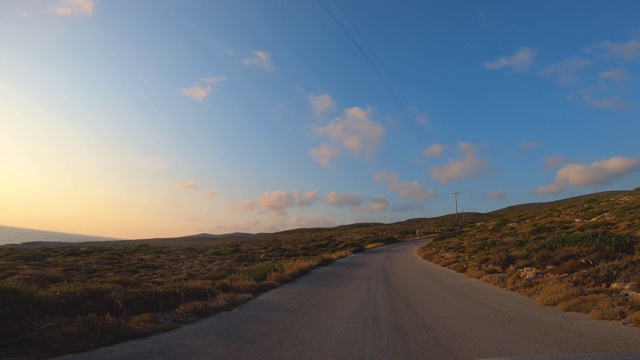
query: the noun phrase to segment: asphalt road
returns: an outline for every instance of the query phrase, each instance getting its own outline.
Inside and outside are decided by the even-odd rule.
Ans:
[[[640,331],[614,322],[597,321],[580,314],[563,313],[556,310],[535,305],[528,299],[426,262],[416,255],[416,249],[426,241],[420,241],[389,246],[354,255],[319,269],[296,281],[264,294],[232,311],[218,314],[208,319],[171,332],[67,357],[71,359],[425,359],[477,359],[524,356],[599,353],[640,352]]]

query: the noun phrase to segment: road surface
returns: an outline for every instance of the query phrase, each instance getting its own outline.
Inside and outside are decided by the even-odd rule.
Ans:
[[[528,299],[429,263],[418,257],[416,251],[425,241],[394,245],[356,254],[319,269],[296,281],[264,294],[232,311],[221,313],[202,321],[171,332],[67,357],[71,359],[425,359],[477,359],[524,356],[600,353],[640,352],[640,331],[614,322],[597,321],[580,314],[563,313],[553,309],[535,305]]]

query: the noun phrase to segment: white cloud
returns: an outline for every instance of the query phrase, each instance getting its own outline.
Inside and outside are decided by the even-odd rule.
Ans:
[[[333,160],[340,155],[340,151],[336,148],[330,145],[326,144],[322,144],[317,148],[310,149],[308,153],[316,162],[324,166],[330,166]]]
[[[458,148],[461,152],[466,153],[474,152],[477,151],[477,147],[474,145],[472,143],[459,141],[458,144]]]
[[[365,196],[361,195],[349,194],[348,193],[344,194],[339,194],[335,192],[331,192],[327,195],[325,200],[327,204],[331,205],[340,206],[359,206],[363,204],[366,200]]]
[[[212,88],[211,86],[204,86],[204,87],[196,84],[188,88],[181,88],[179,89],[181,93],[194,99],[198,101],[201,101],[211,92]]]
[[[372,212],[385,212],[388,207],[388,202],[385,196],[383,195],[376,195],[378,196],[373,196],[370,201],[370,205],[367,207],[362,207],[358,208],[359,211]]]
[[[229,78],[226,76],[211,76],[207,77],[204,77],[200,79],[199,78],[199,82],[206,83],[219,83],[227,80]]]
[[[592,64],[591,60],[586,59],[579,57],[561,60],[560,62],[550,65],[538,72],[538,76],[553,78],[559,86],[570,86],[576,83],[578,79],[577,72],[588,67]]]
[[[230,210],[235,211],[251,212],[255,210],[257,208],[257,204],[256,201],[252,200],[247,200],[243,202],[238,204],[234,204],[230,206],[229,207]]]
[[[84,15],[89,15],[93,14],[94,10],[95,4],[92,0],[58,0],[57,3],[58,5],[54,7],[53,11],[59,15],[71,15],[75,14]]]
[[[607,56],[625,61],[629,61],[640,57],[640,41],[636,40],[630,40],[629,42],[623,43],[618,43],[607,41],[596,45],[596,49],[597,48],[604,50]]]
[[[503,192],[495,192],[491,193],[486,193],[484,196],[484,198],[490,200],[494,200],[505,199],[507,196],[507,194]]]
[[[623,157],[614,157],[607,160],[598,161],[588,165],[571,163],[557,171],[553,185],[539,187],[536,192],[538,194],[556,194],[562,192],[563,188],[567,186],[578,187],[608,184],[625,175],[640,169],[640,159],[627,158]]]
[[[178,187],[184,189],[193,190],[197,189],[197,186],[195,181],[194,180],[190,180],[182,183],[177,184]]]
[[[580,91],[580,94],[588,107],[593,108],[599,109],[616,110],[622,110],[629,107],[629,104],[622,101],[619,96],[609,96],[599,97],[595,95],[601,90],[596,87],[588,87]]]
[[[343,118],[337,118],[333,120],[326,126],[315,128],[316,133],[327,137],[346,148],[355,156],[364,153],[364,156],[371,159],[386,132],[384,127],[378,122],[371,119],[370,112],[359,107],[354,107],[345,110]],[[322,159],[322,153],[313,156]],[[337,156],[334,150],[330,154]],[[325,152],[330,149],[324,147]]]
[[[336,107],[336,103],[334,99],[329,95],[325,93],[326,94],[320,95],[309,95],[309,101],[314,113],[318,115],[324,113],[334,110]]]
[[[535,56],[536,52],[535,50],[529,47],[522,47],[517,53],[511,56],[503,56],[491,62],[486,62],[482,65],[487,69],[495,70],[505,68],[510,68],[516,71],[523,71],[527,69],[532,65],[534,56]]]
[[[547,186],[541,186],[536,189],[535,193],[538,195],[555,195],[560,194],[563,190],[562,188],[556,185],[551,185]]]
[[[463,179],[480,176],[487,168],[487,164],[484,160],[480,159],[474,154],[479,148],[475,145],[468,142],[458,141],[457,151],[464,154],[464,157],[450,160],[449,163],[436,167],[432,167],[429,171],[432,177],[442,184],[444,184]]]
[[[550,156],[545,158],[544,161],[545,165],[545,169],[549,170],[559,168],[565,164],[567,163],[567,158],[563,156],[555,155],[557,156]]]
[[[428,147],[423,153],[425,156],[434,157],[441,157],[446,147],[445,145],[438,144],[434,144]]]
[[[635,159],[620,157],[613,157],[613,158],[596,162],[590,165],[586,165],[571,163],[559,170],[556,176],[556,182],[572,186],[579,186],[600,185],[609,183],[615,179],[639,168],[640,166],[640,159]]]
[[[531,140],[533,141],[521,141],[520,144],[521,148],[526,152],[536,148],[540,146],[540,142],[536,140]]]
[[[186,88],[180,88],[179,90],[182,94],[190,97],[198,101],[202,101],[212,90],[212,85],[202,85],[207,84],[219,83],[223,81],[227,80],[227,76],[210,76],[208,77],[204,77],[198,80],[198,82],[190,87]]]
[[[482,171],[486,169],[486,163],[482,160],[478,158],[472,153],[468,153],[463,158],[453,159],[447,164],[432,168],[429,171],[432,177],[442,184],[446,184],[455,181],[468,178],[475,177],[481,174]]]
[[[374,180],[379,181],[386,181],[389,190],[397,192],[399,196],[416,201],[422,201],[429,197],[435,196],[435,192],[431,191],[426,191],[422,185],[417,181],[399,181],[399,176],[394,171],[377,171],[374,175]]]
[[[425,126],[429,126],[431,123],[429,116],[426,112],[420,110],[415,106],[409,106],[408,110],[414,117],[418,124]]]
[[[627,81],[631,80],[631,76],[623,69],[609,69],[611,70],[604,71],[599,74],[600,79],[611,81],[619,85]]]
[[[256,50],[253,53],[254,56],[250,58],[246,58],[242,60],[242,64],[249,66],[257,66],[262,68],[268,71],[275,71],[275,67],[271,63],[272,54],[264,51]]]
[[[263,207],[271,211],[277,215],[282,216],[286,215],[287,208],[295,206],[295,200],[292,194],[286,191],[275,191],[271,192],[269,191],[262,194],[259,198],[259,204]]]
[[[290,192],[282,190],[277,191],[267,191],[260,196],[258,201],[261,206],[271,211],[275,214],[281,216],[287,215],[287,210],[292,207],[296,206],[310,206],[317,199],[319,192],[317,189],[303,194],[297,190]]]
[[[293,195],[297,202],[298,207],[299,206],[308,206],[312,205],[314,201],[318,198],[319,192],[318,190],[313,190],[302,195],[299,191],[295,190],[297,191],[293,191]]]

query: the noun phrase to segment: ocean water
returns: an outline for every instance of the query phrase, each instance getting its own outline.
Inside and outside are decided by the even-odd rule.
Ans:
[[[0,226],[0,246],[10,244],[18,244],[28,242],[40,241],[45,242],[75,242],[100,241],[121,240],[121,239],[84,235],[64,233],[39,230],[28,229],[4,226]]]

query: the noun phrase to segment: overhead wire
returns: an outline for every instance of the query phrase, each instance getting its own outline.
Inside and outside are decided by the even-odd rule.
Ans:
[[[386,67],[360,30],[340,5],[334,0],[333,2],[357,33],[373,56],[380,65],[380,67],[373,61],[369,55],[342,23],[329,7],[325,4],[323,0],[316,0],[343,31],[353,43],[382,82],[400,109],[402,113],[416,128],[419,134],[423,135],[423,140],[427,140],[424,136],[423,130],[415,112],[415,109],[409,106],[396,82],[394,81]],[[385,75],[382,70],[387,73]]]

